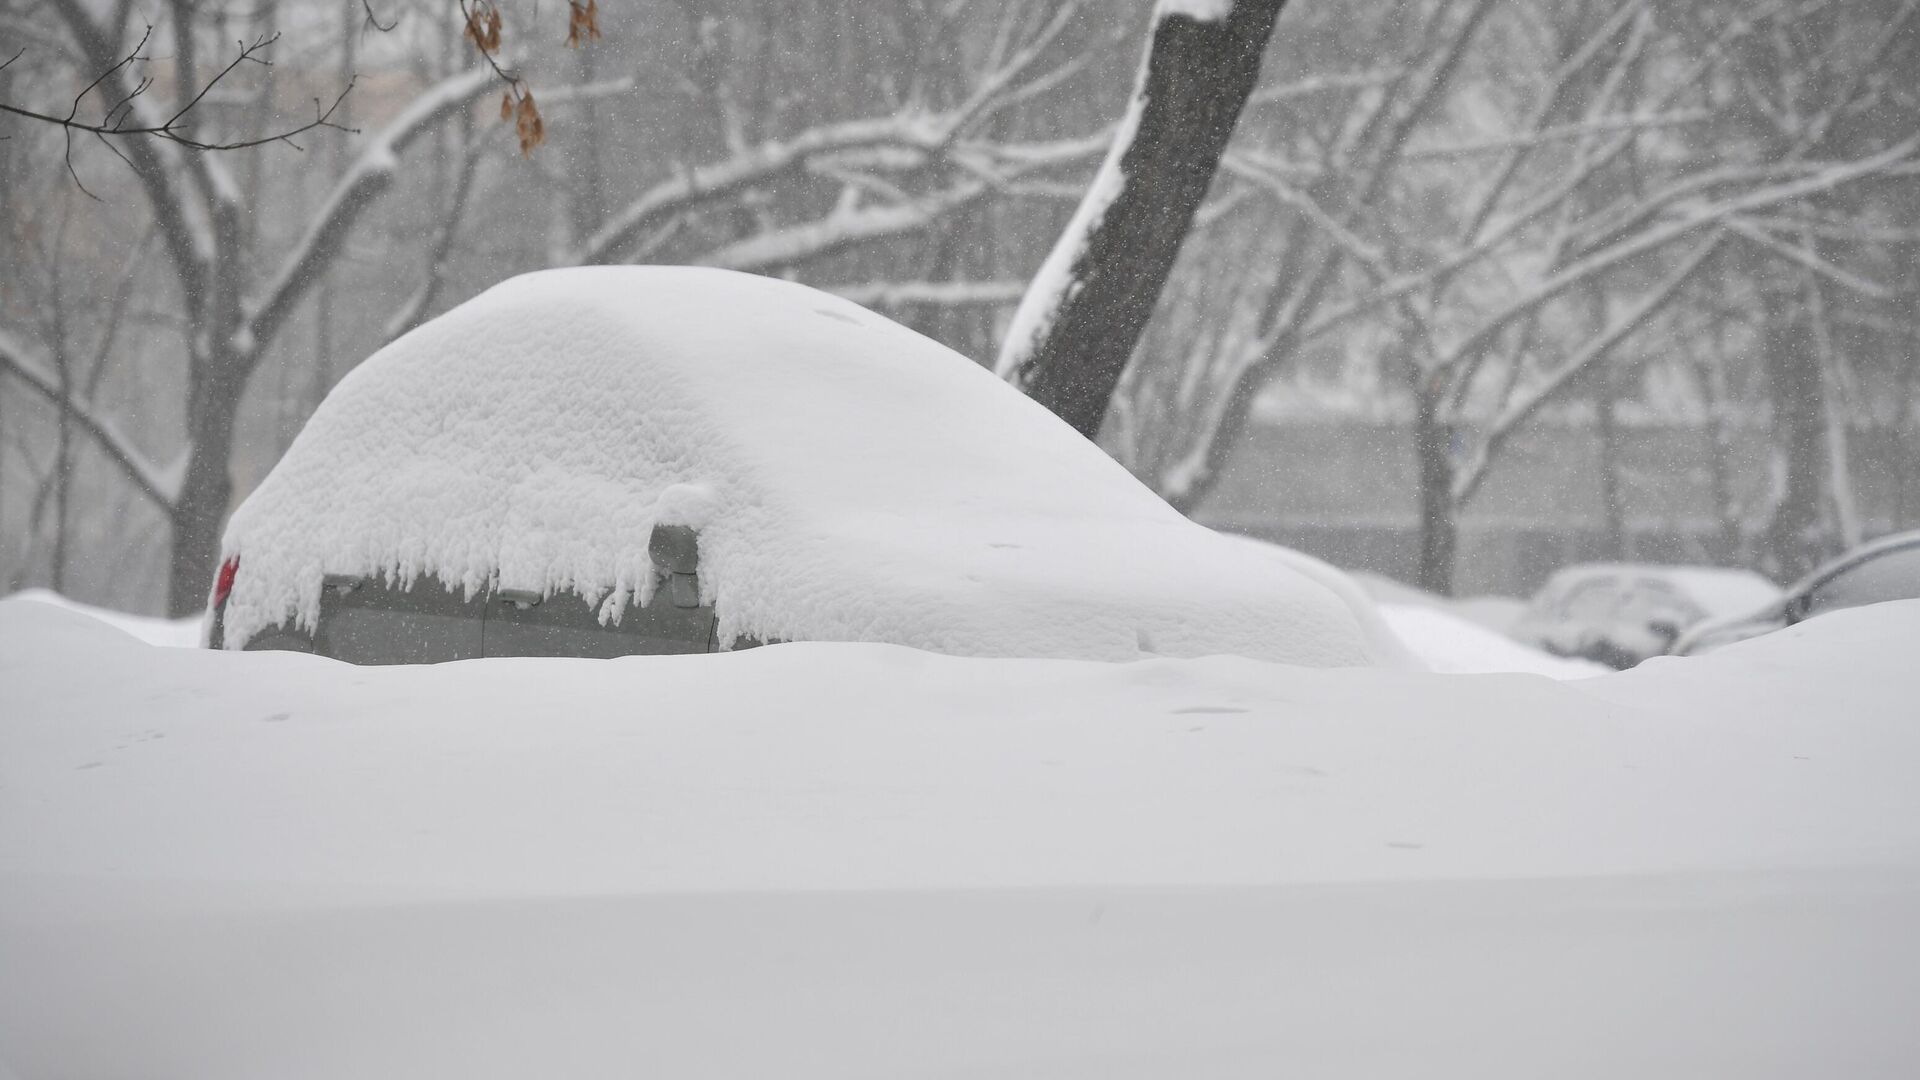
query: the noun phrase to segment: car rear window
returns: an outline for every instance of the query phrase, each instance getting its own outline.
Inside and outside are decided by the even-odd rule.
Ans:
[[[1910,546],[1886,552],[1840,572],[1814,588],[1808,595],[1806,613],[1812,615],[1835,609],[1891,600],[1920,598],[1920,546]]]

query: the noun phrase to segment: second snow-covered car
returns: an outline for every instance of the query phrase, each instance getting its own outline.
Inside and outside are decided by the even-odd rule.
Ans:
[[[1682,635],[1671,650],[1674,655],[1693,655],[1780,629],[1833,610],[1895,600],[1920,599],[1920,530],[1888,535],[1858,546],[1817,568],[1773,601],[1732,615],[1703,622]]]
[[[1226,654],[1321,666],[1401,663],[1406,656],[1365,599],[1187,521],[1086,438],[1004,382],[948,348],[845,300],[790,282],[707,268],[620,267],[553,270],[511,279],[389,345],[344,378],[229,524],[211,600],[210,643],[223,648],[293,648],[360,662],[426,662],[498,655],[612,655],[719,650],[772,641],[878,641],[961,655],[1120,659]]]
[[[1667,651],[1684,630],[1704,620],[1750,610],[1775,600],[1781,595],[1778,586],[1751,571],[1713,567],[1610,563],[1567,566],[1551,576],[1511,631],[1517,640],[1560,656],[1585,658],[1623,669]]]

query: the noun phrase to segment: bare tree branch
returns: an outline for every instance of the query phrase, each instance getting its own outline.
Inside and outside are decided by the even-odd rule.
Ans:
[[[1008,306],[1018,302],[1027,284],[1019,280],[975,281],[956,280],[952,281],[874,281],[858,283],[822,285],[825,290],[867,307],[884,310],[920,305],[941,307]]]
[[[1887,287],[1826,260],[1804,246],[1783,240],[1762,227],[1740,217],[1733,217],[1724,224],[1726,228],[1759,246],[1868,298],[1883,300],[1893,298],[1893,291]]]
[[[699,264],[763,273],[779,272],[809,260],[869,241],[923,229],[936,218],[987,193],[987,184],[969,180],[947,191],[905,202],[859,209],[840,207],[816,220],[759,233],[715,250],[695,260]]]
[[[398,116],[373,137],[338,182],[302,238],[294,246],[252,307],[247,322],[254,349],[271,340],[287,317],[317,279],[319,270],[331,262],[360,216],[393,184],[400,154],[434,126],[453,116],[492,86],[490,69],[477,67],[445,80],[421,94]]]
[[[73,100],[65,117],[0,101],[0,112],[55,126],[68,132],[115,138],[146,137],[170,142],[193,151],[218,152],[254,148],[278,142],[297,146],[292,139],[316,129],[346,130],[331,119],[353,87],[351,80],[331,104],[324,107],[316,100],[314,119],[259,137],[209,141],[194,134],[189,115],[221,81],[244,63],[268,64],[263,54],[278,41],[277,33],[241,43],[234,59],[164,120],[144,123],[132,122],[136,103],[152,85],[152,80],[143,79],[112,102],[96,123],[77,118],[82,102],[105,82],[118,82],[122,70],[149,59],[140,52],[148,39],[143,37],[139,45],[110,64]]]
[[[476,138],[466,150],[451,193],[440,210],[440,221],[424,267],[425,279],[420,286],[391,316],[384,331],[386,340],[392,340],[420,325],[444,288],[450,253],[461,224],[482,156],[483,140]]]
[[[0,330],[0,372],[11,374],[71,419],[115,464],[144,496],[162,510],[170,511],[177,503],[179,479],[173,472],[154,465],[109,419],[97,415],[85,404],[61,392],[60,379],[10,334]]]
[[[1529,419],[1575,378],[1607,355],[1655,313],[1673,300],[1692,276],[1718,248],[1725,234],[1717,233],[1699,245],[1677,267],[1595,337],[1542,378],[1513,397],[1492,422],[1470,461],[1456,473],[1452,495],[1457,503],[1465,503],[1477,490],[1496,451]]]

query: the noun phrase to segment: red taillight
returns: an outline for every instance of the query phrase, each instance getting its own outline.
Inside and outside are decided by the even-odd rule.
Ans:
[[[223,607],[233,587],[239,563],[238,557],[227,559],[221,566],[215,582],[212,600],[212,607],[217,610]]]

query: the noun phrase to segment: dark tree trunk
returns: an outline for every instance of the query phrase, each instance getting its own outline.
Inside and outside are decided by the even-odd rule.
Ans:
[[[49,581],[52,592],[64,594],[67,587],[65,571],[69,558],[72,484],[75,465],[71,413],[62,408],[59,412],[54,470],[54,533]],[[70,360],[65,347],[55,349],[60,394],[65,401],[75,400]]]
[[[588,96],[578,105],[581,135],[574,137],[578,147],[570,157],[572,186],[569,207],[570,243],[577,245],[595,230],[597,223],[605,220],[609,212],[607,189],[601,155],[601,142],[590,134],[598,129],[600,111],[594,97]],[[597,81],[600,49],[588,47],[576,49],[575,70],[580,85],[589,86]],[[435,190],[448,190],[443,185]]]
[[[1713,556],[1721,563],[1732,566],[1751,565],[1755,562],[1750,551],[1733,480],[1737,432],[1731,416],[1734,400],[1728,384],[1727,321],[1722,317],[1715,317],[1709,336],[1711,351],[1694,356],[1693,363],[1707,405],[1708,473],[1712,502],[1719,524],[1719,545]]]
[[[1752,561],[1734,492],[1732,463],[1735,436],[1732,423],[1723,413],[1723,397],[1717,395],[1709,401],[1711,410],[1707,421],[1709,481],[1713,502],[1719,522],[1719,545],[1714,558],[1727,565],[1749,565]]]
[[[1198,20],[1183,14],[1163,13],[1156,21],[1136,91],[1137,123],[1106,161],[1086,200],[1022,304],[998,367],[1001,373],[1090,438],[1096,436],[1113,393],[1147,323],[1241,111],[1258,78],[1263,54],[1284,0],[1233,0],[1227,13],[1217,20]]]
[[[1594,372],[1596,419],[1599,461],[1598,479],[1602,526],[1602,550],[1606,559],[1620,560],[1626,557],[1626,529],[1620,471],[1620,445],[1616,411],[1619,383],[1610,369],[1602,363]],[[1597,337],[1606,332],[1607,306],[1605,293],[1596,287],[1589,289],[1587,295],[1591,332]]]
[[[178,499],[172,510],[167,612],[171,618],[195,615],[204,609],[214,574],[222,529],[232,492],[230,462],[236,413],[245,385],[245,376],[231,374],[240,364],[218,363],[205,366],[228,375],[195,381],[189,405],[189,430],[194,433]]]
[[[1618,561],[1627,558],[1626,529],[1620,463],[1621,449],[1616,410],[1616,385],[1602,372],[1603,383],[1596,397],[1600,465],[1598,481],[1602,515],[1602,549],[1605,558]]]
[[[1833,533],[1825,512],[1824,482],[1828,475],[1824,389],[1813,332],[1803,307],[1783,304],[1779,315],[1767,327],[1762,347],[1765,374],[1773,412],[1773,454],[1784,483],[1778,503],[1763,533],[1767,568],[1783,581],[1800,577],[1833,551]]]
[[[225,458],[216,460],[196,450],[188,470],[181,505],[172,515],[172,548],[169,566],[167,614],[171,619],[196,615],[205,607],[213,577],[226,505],[232,491]]]
[[[1457,511],[1452,489],[1454,477],[1452,425],[1440,417],[1438,403],[1425,393],[1421,393],[1416,407],[1415,428],[1415,447],[1418,466],[1419,538],[1418,584],[1420,588],[1443,596],[1452,595],[1458,537]]]

